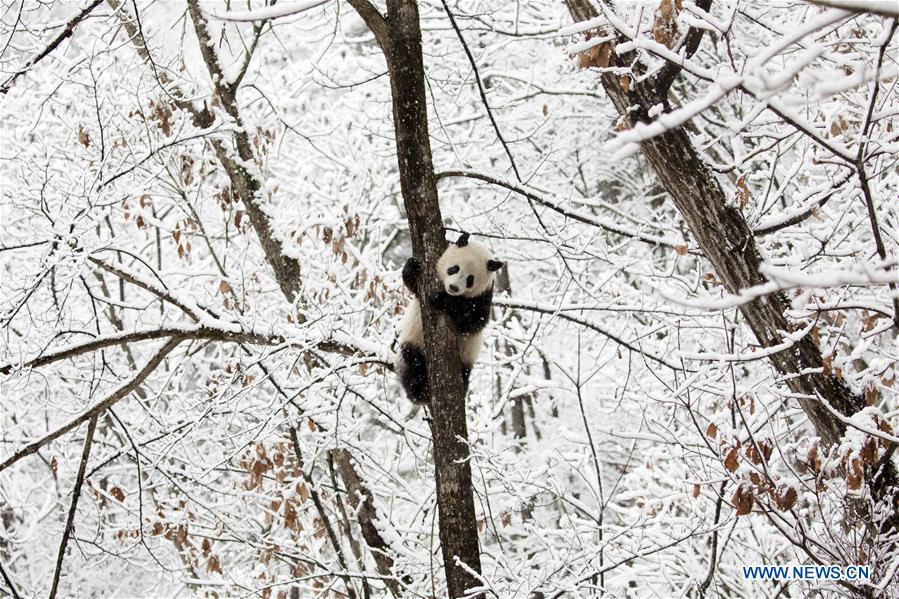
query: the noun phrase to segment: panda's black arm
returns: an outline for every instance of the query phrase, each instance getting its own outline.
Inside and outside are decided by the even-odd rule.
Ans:
[[[416,297],[419,297],[419,284],[422,270],[420,261],[414,257],[410,257],[405,264],[402,273],[402,278],[405,285]]]

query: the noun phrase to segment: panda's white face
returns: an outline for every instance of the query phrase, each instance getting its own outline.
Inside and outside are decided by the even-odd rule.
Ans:
[[[482,245],[470,241],[461,246],[452,243],[443,254],[438,262],[437,268],[440,279],[445,291],[452,296],[476,297],[487,291],[493,284],[495,271],[502,267],[503,263],[493,260],[490,251]]]

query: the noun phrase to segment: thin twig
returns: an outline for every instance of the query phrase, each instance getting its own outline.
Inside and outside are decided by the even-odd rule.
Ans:
[[[442,0],[443,7],[470,63],[481,99],[497,137],[504,149],[512,168],[519,183],[523,182],[513,156],[507,143],[503,136],[489,104],[476,62],[464,38],[446,1]]]
[[[562,207],[544,196],[520,184],[504,181],[490,175],[470,170],[449,170],[436,173],[436,178],[464,177],[483,181],[512,191],[565,216],[582,223],[597,227],[612,233],[644,242],[656,246],[661,246],[675,249],[686,247],[686,243],[679,242],[641,233],[635,233],[624,226],[611,223],[607,223]]]
[[[64,559],[67,543],[73,529],[75,516],[90,452],[99,413],[95,413],[90,419],[84,443],[80,465],[74,487],[66,524],[61,540],[52,583],[48,599],[55,599]]]
[[[871,228],[878,254],[883,262],[888,258],[881,232],[865,167],[865,154],[868,144],[868,135],[872,122],[872,118],[880,88],[880,72],[885,52],[897,28],[898,19],[894,19],[883,43],[879,48],[877,61],[875,67],[874,85],[861,134],[855,162],[855,167],[859,178],[859,182],[865,202]],[[897,286],[895,282],[889,282],[894,310],[893,319],[896,328],[899,329],[899,295],[896,294]]]
[[[348,568],[343,549],[338,540],[315,483],[311,476],[312,465],[310,465],[308,473],[304,462],[296,429],[292,425],[289,429],[295,457],[299,469],[318,513],[321,519],[328,538],[333,548],[342,571],[346,572]],[[351,599],[355,599],[356,593],[349,578],[345,576],[341,576],[344,582],[347,593]]]
[[[21,599],[21,596],[17,590],[14,583],[12,579],[3,566],[0,562],[0,574],[9,589],[13,599]]]
[[[21,69],[8,78],[0,88],[0,94],[6,94],[18,78],[26,73],[34,66],[53,52],[64,40],[73,35],[75,29],[81,21],[85,19],[103,0],[94,0],[68,22],[62,32],[39,53]]]
[[[183,339],[179,337],[173,337],[149,360],[142,370],[129,381],[120,386],[107,397],[67,423],[36,441],[29,444],[5,460],[0,466],[0,472],[8,468],[21,459],[35,453],[41,448],[66,433],[76,428],[86,420],[97,417],[107,409],[136,389],[143,381]]]

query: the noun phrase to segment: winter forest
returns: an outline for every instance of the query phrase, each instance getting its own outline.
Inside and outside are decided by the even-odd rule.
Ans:
[[[378,598],[899,597],[899,3],[887,0],[5,0],[0,9],[0,237],[0,597]],[[459,329],[434,298],[449,291],[437,261],[465,233],[506,264],[495,272],[479,356],[466,380]],[[419,307],[430,400],[412,404],[400,382],[398,328],[405,313]],[[752,576],[751,566],[817,566],[814,575]],[[408,258],[421,266],[421,302],[403,281]]]

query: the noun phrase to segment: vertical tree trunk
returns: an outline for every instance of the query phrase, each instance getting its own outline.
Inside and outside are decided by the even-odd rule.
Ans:
[[[422,262],[424,274],[421,290],[423,327],[431,393],[432,439],[438,503],[440,537],[448,588],[450,597],[462,596],[469,589],[482,584],[470,571],[480,572],[479,546],[468,452],[465,396],[467,391],[463,379],[455,332],[446,318],[431,308],[427,298],[439,289],[434,275],[436,263],[446,247],[445,234],[439,205],[429,140],[425,86],[418,8],[415,0],[388,0],[387,26],[389,39],[385,52],[390,76],[400,181],[412,239],[413,253]]]

